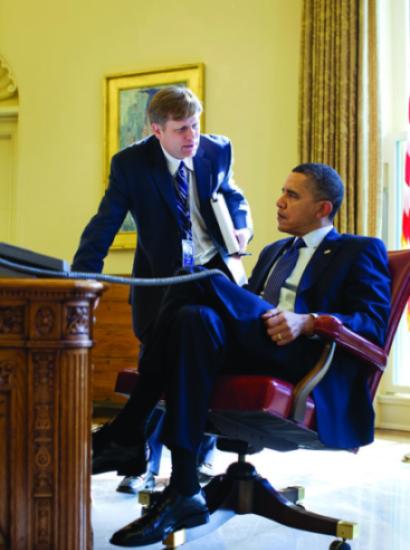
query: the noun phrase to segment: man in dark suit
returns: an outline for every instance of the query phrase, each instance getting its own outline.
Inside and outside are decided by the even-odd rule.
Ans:
[[[163,440],[171,449],[172,471],[170,484],[147,514],[115,533],[112,538],[114,545],[137,546],[158,541],[171,530],[202,524],[208,520],[207,506],[199,487],[195,466],[195,457],[205,427],[209,403],[216,378],[220,372],[269,373],[294,383],[300,380],[314,365],[321,351],[321,341],[312,337],[315,314],[334,314],[350,329],[379,344],[383,344],[390,306],[390,278],[385,247],[378,239],[336,233],[332,221],[343,199],[343,185],[337,172],[326,165],[309,163],[298,166],[288,176],[276,205],[278,229],[293,236],[267,246],[262,252],[250,278],[248,290],[240,288],[221,275],[170,290],[164,300],[157,325],[140,366],[140,381],[126,406],[113,422],[102,429],[96,439],[94,460],[102,470],[113,469],[127,459],[126,451],[143,449],[143,425],[160,395],[165,394],[166,410]],[[373,438],[373,410],[364,372],[359,360],[349,356],[345,351],[338,350],[329,372],[313,392],[317,416],[317,431],[322,442],[330,448],[350,448],[369,443]],[[145,458],[140,451],[141,468]]]
[[[227,264],[241,261],[228,256],[211,204],[211,195],[217,191],[224,196],[231,216],[241,251],[245,250],[252,233],[252,224],[249,207],[240,189],[234,185],[232,174],[232,151],[230,141],[222,136],[200,134],[201,103],[188,88],[169,86],[157,92],[147,108],[153,135],[120,151],[112,159],[109,185],[96,214],[85,228],[71,268],[76,271],[101,272],[106,254],[128,211],[136,223],[138,240],[132,271],[134,277],[164,277],[173,275],[179,267],[192,264],[221,269],[229,274]],[[134,330],[139,339],[144,343],[156,316],[164,290],[160,287],[133,287],[131,294]],[[182,197],[178,177],[181,171],[187,181],[187,189]]]
[[[147,108],[153,135],[126,148],[115,155],[112,160],[109,185],[96,214],[85,228],[72,265],[73,271],[100,272],[108,250],[127,213],[131,213],[137,228],[138,241],[132,272],[135,277],[164,277],[173,275],[178,268],[192,264],[221,269],[231,276],[230,269],[240,270],[240,257],[229,257],[211,206],[211,197],[216,191],[224,196],[232,219],[240,250],[243,253],[252,234],[252,223],[248,205],[240,189],[234,185],[232,177],[232,153],[230,141],[222,136],[200,134],[200,116],[203,108],[197,97],[189,89],[171,85],[157,92]],[[146,341],[155,320],[164,290],[160,287],[132,287],[131,294],[134,332],[142,343]],[[129,461],[118,473],[131,477],[120,484],[119,489],[135,491],[134,484],[146,483]],[[181,191],[179,176],[181,169],[186,181],[186,189]],[[152,450],[159,451],[154,435],[149,441]]]

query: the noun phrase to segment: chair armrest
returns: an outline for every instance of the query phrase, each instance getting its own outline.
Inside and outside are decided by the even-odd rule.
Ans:
[[[307,400],[312,391],[324,377],[330,367],[335,352],[336,344],[333,340],[325,343],[320,357],[314,367],[294,386],[292,397],[293,397],[290,418],[299,423],[303,423],[307,405]]]
[[[293,391],[293,403],[291,417],[293,420],[299,423],[303,422],[305,414],[307,398],[313,390],[324,377],[331,365],[336,346],[339,346],[367,362],[367,363],[383,372],[387,361],[387,354],[383,349],[371,342],[346,328],[338,318],[330,315],[321,315],[315,318],[313,331],[315,335],[319,336],[327,342],[324,346],[321,356],[316,364],[296,386]]]
[[[340,320],[333,316],[329,315],[319,315],[314,322],[314,334],[326,339],[335,341],[337,345],[369,363],[383,371],[387,362],[387,355],[384,349],[346,328]]]

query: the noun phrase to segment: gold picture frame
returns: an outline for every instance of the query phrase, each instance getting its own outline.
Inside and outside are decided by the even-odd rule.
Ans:
[[[104,77],[104,137],[104,190],[108,184],[111,158],[116,152],[151,133],[146,113],[149,102],[154,93],[162,87],[175,84],[183,85],[190,88],[202,102],[204,98],[204,67],[202,63],[167,68],[111,75]],[[129,213],[112,245],[112,249],[133,249],[136,245],[136,233],[134,223]]]

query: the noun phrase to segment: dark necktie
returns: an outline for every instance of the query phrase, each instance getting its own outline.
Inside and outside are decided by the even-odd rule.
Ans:
[[[295,267],[299,256],[299,249],[306,246],[305,241],[301,238],[297,238],[282,256],[280,257],[268,279],[266,286],[263,292],[264,299],[276,306],[278,303],[281,289],[287,279],[291,274]]]
[[[192,234],[189,201],[189,188],[188,171],[182,160],[175,175],[176,189],[176,198],[179,222],[182,232],[182,238],[192,240]]]

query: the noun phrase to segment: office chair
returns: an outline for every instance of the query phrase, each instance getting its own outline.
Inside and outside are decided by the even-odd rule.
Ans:
[[[364,360],[371,394],[373,398],[386,365],[388,356],[401,316],[410,296],[410,250],[388,252],[389,264],[392,280],[391,310],[385,345],[380,347],[344,327],[338,319],[329,315],[321,315],[315,320],[314,331],[324,342],[323,352],[316,366],[296,386],[273,377],[257,375],[221,375],[218,379],[210,407],[209,420],[209,432],[218,435],[218,448],[238,454],[238,461],[230,465],[226,473],[215,477],[204,489],[211,514],[210,524],[196,528],[198,534],[201,528],[204,534],[217,527],[236,514],[254,513],[293,528],[339,537],[330,544],[330,550],[346,550],[351,547],[345,540],[355,538],[357,531],[357,524],[309,512],[302,507],[303,487],[292,487],[276,491],[266,479],[260,477],[251,463],[245,461],[245,455],[258,452],[265,447],[281,451],[288,451],[300,448],[315,449],[325,449],[315,430],[315,405],[310,395],[313,389],[322,379],[331,366],[335,349],[338,345]],[[116,391],[126,395],[131,393],[139,377],[136,370],[125,370],[118,374]],[[191,538],[188,531],[171,534],[164,543],[169,547],[174,547]],[[149,504],[148,494],[142,494],[142,503]],[[150,496],[151,501],[157,497],[155,493]]]

